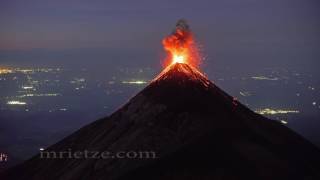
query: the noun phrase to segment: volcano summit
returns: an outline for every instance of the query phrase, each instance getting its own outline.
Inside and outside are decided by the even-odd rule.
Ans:
[[[114,152],[127,151],[151,151],[156,154],[156,158],[144,159],[117,158],[101,159],[70,159],[66,158],[58,159],[47,159],[41,158],[40,154],[2,174],[0,179],[39,180],[55,180],[60,179],[71,180],[86,179],[99,180],[106,179],[111,180],[134,179],[173,180],[184,179],[225,179],[320,179],[320,154],[318,149],[310,143],[280,123],[266,118],[253,112],[217,87],[195,68],[183,63],[176,63],[169,66],[143,90],[134,97],[125,105],[110,116],[99,120],[82,128],[73,134],[45,150],[49,152],[78,151],[92,150],[100,152],[107,151]]]

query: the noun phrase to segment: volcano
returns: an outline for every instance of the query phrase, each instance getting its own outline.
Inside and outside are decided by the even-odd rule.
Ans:
[[[195,68],[183,63],[176,63],[169,66],[144,89],[121,108],[108,117],[96,121],[84,127],[45,150],[55,152],[92,150],[101,152],[106,151],[114,152],[125,151],[152,151],[156,153],[156,158],[142,159],[119,158],[99,159],[42,159],[40,154],[2,174],[1,179],[38,180],[62,179],[71,180],[85,179],[100,180],[150,179],[155,180],[221,179],[225,180],[240,179],[320,179],[320,152],[316,147],[282,124],[276,121],[268,119],[252,111],[220,89]]]

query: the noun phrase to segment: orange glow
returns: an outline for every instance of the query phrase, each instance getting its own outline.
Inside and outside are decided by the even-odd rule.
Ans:
[[[185,61],[185,56],[183,55],[178,55],[174,54],[173,57],[173,63],[184,63]]]
[[[12,73],[12,70],[11,69],[3,68],[0,67],[0,74],[7,74]]]
[[[173,33],[163,39],[162,43],[167,53],[167,57],[164,64],[165,67],[177,63],[184,63],[192,66],[196,68],[198,68],[200,63],[200,56],[191,31],[190,30],[188,24],[183,20],[179,20]]]

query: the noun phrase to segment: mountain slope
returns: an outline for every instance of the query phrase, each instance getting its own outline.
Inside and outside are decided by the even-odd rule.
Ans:
[[[194,68],[184,64],[176,63],[166,69],[143,90],[134,97],[125,105],[109,117],[97,121],[84,127],[46,150],[58,152],[72,150],[73,152],[86,150],[118,152],[123,151],[152,151],[156,153],[157,159],[119,159],[115,158],[105,159],[41,159],[39,155],[3,174],[1,179],[66,179],[70,180],[83,179],[158,179],[263,179],[319,179],[320,161],[320,154],[318,149],[298,135],[278,122],[267,119],[253,112],[220,89]]]

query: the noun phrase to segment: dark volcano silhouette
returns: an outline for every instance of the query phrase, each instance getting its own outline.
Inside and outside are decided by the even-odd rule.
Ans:
[[[157,158],[141,159],[120,158],[98,159],[42,159],[38,155],[2,174],[1,179],[38,180],[62,179],[71,180],[85,179],[96,180],[105,179],[109,180],[130,179],[166,180],[191,179],[197,180],[208,179],[227,179],[320,179],[320,151],[313,145],[277,121],[271,120],[255,113],[221,90],[195,69],[185,64],[176,63],[167,68],[143,90],[134,97],[125,105],[109,117],[97,121],[84,127],[46,150],[60,152],[70,149],[74,152],[86,150],[118,152],[123,151],[152,151],[156,153]]]

